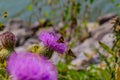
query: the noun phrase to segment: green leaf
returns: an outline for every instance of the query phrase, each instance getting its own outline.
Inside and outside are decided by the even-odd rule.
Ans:
[[[99,42],[100,46],[112,55],[114,55],[114,53],[108,46],[101,42]]]
[[[49,17],[49,13],[46,11],[45,10],[44,15],[45,17]]]
[[[97,68],[96,70],[99,75],[99,76],[101,79],[102,80],[111,80],[110,77],[111,79],[110,73],[108,73],[106,69]]]
[[[4,77],[5,77],[6,71],[5,69],[1,68],[0,71],[0,75]]]
[[[53,15],[55,15],[55,11],[53,9],[51,13]]]
[[[0,73],[0,80],[4,80],[4,78]]]
[[[110,0],[113,2],[115,2],[115,0]]]
[[[115,5],[118,7],[120,7],[120,3],[119,3]]]
[[[95,0],[90,0],[91,5],[94,1]]]
[[[27,8],[28,11],[31,11],[33,9],[33,5],[28,5]]]

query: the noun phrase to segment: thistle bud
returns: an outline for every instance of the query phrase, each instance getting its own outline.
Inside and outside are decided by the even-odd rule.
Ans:
[[[53,50],[51,50],[42,44],[41,45],[37,44],[34,44],[28,48],[28,51],[34,53],[36,53],[43,56],[47,57],[49,60],[52,56]]]
[[[0,35],[0,41],[3,48],[8,49],[12,49],[13,50],[15,46],[16,41],[15,36],[12,32],[7,31],[1,34]]]
[[[11,51],[3,48],[3,49],[0,50],[0,62],[2,62],[3,63],[7,58],[11,52]]]

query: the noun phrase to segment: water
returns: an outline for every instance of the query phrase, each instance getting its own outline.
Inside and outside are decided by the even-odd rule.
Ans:
[[[9,15],[8,14],[8,18],[4,19],[0,19],[2,21],[6,21],[6,22],[11,19],[16,18],[21,18],[25,20],[33,22],[39,19],[45,18],[49,19],[54,22],[55,22],[55,23],[60,21],[61,19],[61,13],[63,4],[67,2],[69,0],[60,0],[56,1],[59,3],[55,6],[51,6],[47,4],[47,1],[49,0],[39,0],[38,6],[42,9],[40,10],[36,9],[36,7],[31,8],[34,10],[27,10],[28,6],[31,5],[31,0],[0,0],[0,14],[3,14],[4,11],[7,11]],[[85,7],[86,4],[90,4],[90,8],[91,14],[89,14],[90,18],[90,21],[95,21],[98,17],[99,16],[104,15],[108,13],[114,13],[119,14],[120,12],[120,7],[116,7],[116,4],[119,3],[120,3],[120,0],[115,0],[114,4],[112,1],[113,0],[94,0],[94,1],[91,5],[90,3],[85,1],[86,0],[75,0],[82,3],[81,6],[81,10],[79,15],[79,19],[80,18],[84,15]]]

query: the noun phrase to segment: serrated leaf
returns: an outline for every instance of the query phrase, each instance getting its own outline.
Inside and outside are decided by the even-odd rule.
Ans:
[[[100,46],[112,55],[114,55],[114,53],[108,46],[101,42],[99,42]]]

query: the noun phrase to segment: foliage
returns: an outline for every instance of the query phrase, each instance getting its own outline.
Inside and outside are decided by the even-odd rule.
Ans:
[[[59,80],[110,80],[110,78],[109,71],[108,73],[106,69],[97,68],[95,65],[90,65],[89,70],[79,70],[77,71],[73,69],[68,69],[68,66],[61,62],[59,62],[57,66],[58,68]]]

